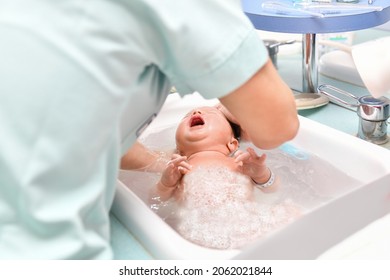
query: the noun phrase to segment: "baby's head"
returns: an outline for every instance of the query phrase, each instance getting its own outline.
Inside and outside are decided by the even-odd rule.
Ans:
[[[214,150],[216,149],[227,154],[228,154],[234,151],[238,148],[238,141],[240,133],[240,127],[237,125],[228,121],[224,114],[216,107],[205,106],[194,109],[187,113],[178,126],[176,132],[176,143],[179,153],[183,155],[191,155],[192,153],[207,150]]]

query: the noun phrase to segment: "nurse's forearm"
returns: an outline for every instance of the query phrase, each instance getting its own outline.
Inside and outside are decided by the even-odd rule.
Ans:
[[[236,117],[241,126],[245,129],[254,145],[263,149],[271,149],[276,147],[293,138],[297,133],[299,126],[299,122],[294,97],[292,91],[284,82],[281,78],[270,60],[257,72],[257,73],[244,84],[236,90],[220,99],[221,103]]]
[[[167,158],[162,157],[161,153],[156,152],[149,149],[140,143],[141,142],[136,141],[135,143],[129,150],[122,158],[121,161],[120,168],[126,170],[139,170],[151,172],[162,172],[166,167]]]

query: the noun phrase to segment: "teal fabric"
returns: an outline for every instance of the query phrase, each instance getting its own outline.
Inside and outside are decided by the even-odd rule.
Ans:
[[[145,249],[138,241],[129,231],[125,229],[118,219],[110,212],[111,244],[114,254],[114,259],[117,260],[133,259],[134,260],[149,260],[154,259],[152,255],[147,251]],[[120,248],[120,250],[116,249]]]
[[[186,0],[180,1],[102,0],[98,1],[68,0],[0,0],[0,166],[0,258],[87,259],[113,258],[110,242],[109,210],[113,200],[120,156],[131,146],[140,131],[162,105],[173,83],[182,94],[198,91],[207,98],[220,97],[234,90],[251,77],[267,60],[267,52],[248,20],[242,12],[239,1],[216,1]]]

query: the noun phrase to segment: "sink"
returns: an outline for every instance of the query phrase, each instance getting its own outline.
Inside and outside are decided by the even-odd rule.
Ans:
[[[139,184],[138,188],[142,188],[142,181],[145,176],[139,172],[121,171],[117,181],[117,190],[112,210],[114,214],[156,259],[315,259],[331,248],[366,226],[390,213],[390,151],[386,149],[300,116],[300,128],[296,138],[279,148],[288,152],[311,155],[328,164],[314,172],[327,174],[327,182],[320,191],[332,193],[327,200],[312,207],[296,220],[254,241],[239,249],[221,250],[206,248],[192,243],[183,238],[144,202],[143,198],[131,186]],[[173,132],[176,125],[185,113],[194,107],[215,104],[218,100],[205,100],[199,94],[195,93],[181,98],[176,94],[171,94],[166,101],[159,115],[141,136],[141,140],[165,131]],[[172,139],[160,139],[163,147],[165,141],[172,141]],[[344,178],[350,178],[348,186]]]

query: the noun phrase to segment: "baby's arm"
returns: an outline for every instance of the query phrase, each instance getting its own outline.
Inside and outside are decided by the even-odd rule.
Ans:
[[[270,192],[274,191],[276,187],[274,175],[271,170],[267,167],[266,162],[266,155],[264,154],[258,156],[255,151],[251,148],[247,148],[247,151],[242,151],[240,150],[236,152],[234,156],[235,158],[235,162],[240,165],[240,169],[242,173],[250,177],[254,183],[258,186],[258,188],[265,192]]]
[[[162,174],[162,175],[156,187],[157,194],[161,200],[166,200],[170,198],[182,179],[183,175],[187,173],[191,169],[191,165],[186,162],[187,158],[178,154],[174,154],[169,162],[168,162],[166,167]]]

